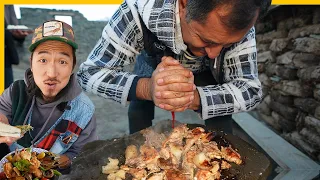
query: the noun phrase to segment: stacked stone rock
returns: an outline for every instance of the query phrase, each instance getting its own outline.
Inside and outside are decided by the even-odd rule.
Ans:
[[[320,161],[320,8],[317,6],[282,6],[274,9],[262,20],[255,25],[257,34],[258,62],[259,79],[262,83],[264,98],[261,104],[257,107],[258,113],[262,119],[270,125],[281,135],[298,148],[304,151],[314,159]]]

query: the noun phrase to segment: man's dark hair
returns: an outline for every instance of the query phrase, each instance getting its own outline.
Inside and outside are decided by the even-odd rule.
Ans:
[[[187,13],[186,18],[189,23],[192,20],[199,22],[203,24],[206,22],[208,14],[217,8],[222,6],[231,7],[227,10],[228,14],[222,18],[221,16],[222,23],[231,29],[240,30],[244,29],[250,25],[255,17],[258,9],[259,9],[259,16],[263,16],[267,11],[271,3],[271,0],[187,0],[187,6],[186,4]]]

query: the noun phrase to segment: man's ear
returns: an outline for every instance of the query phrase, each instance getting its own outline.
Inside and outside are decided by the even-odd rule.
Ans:
[[[187,13],[187,8],[186,10],[187,4],[187,0],[180,0],[178,1],[179,5],[180,19],[183,18],[180,16],[184,16],[182,17],[185,18]]]

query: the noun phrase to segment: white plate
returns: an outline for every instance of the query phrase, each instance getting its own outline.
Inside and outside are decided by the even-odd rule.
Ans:
[[[16,152],[14,151],[11,152],[2,158],[0,162],[0,172],[4,171],[3,170],[3,165],[7,162],[9,161],[5,158],[8,156]],[[31,148],[31,152],[41,153],[42,152],[48,152],[47,150],[39,148]],[[24,149],[22,149],[17,150],[20,151]],[[25,149],[27,149],[26,147]]]

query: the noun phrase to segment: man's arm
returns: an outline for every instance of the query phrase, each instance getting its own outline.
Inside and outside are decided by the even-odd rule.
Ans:
[[[133,83],[137,84],[138,78],[136,75],[123,71],[123,67],[135,61],[135,57],[143,48],[143,35],[139,27],[140,25],[140,21],[138,17],[138,13],[136,8],[128,8],[133,6],[129,5],[124,1],[114,15],[109,21],[103,30],[102,35],[94,48],[89,55],[86,61],[80,65],[78,76],[80,84],[85,91],[91,92],[105,98],[111,99],[124,105],[126,105],[127,100],[130,100],[129,92]]]
[[[223,69],[224,73],[224,79],[225,83],[221,85],[211,85],[203,87],[197,87],[201,104],[201,113],[203,120],[217,116],[221,116],[251,110],[259,104],[262,98],[262,93],[261,84],[258,78],[257,63],[257,57],[255,35],[255,31],[253,27],[244,39],[230,48],[226,53],[224,57],[224,65]],[[198,109],[194,105],[192,109]]]

